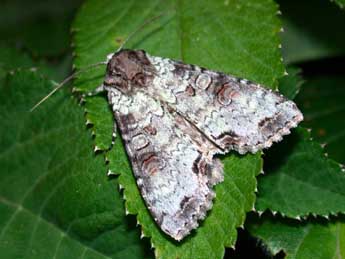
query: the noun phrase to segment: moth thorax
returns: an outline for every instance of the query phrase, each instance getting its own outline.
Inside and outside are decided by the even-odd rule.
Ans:
[[[105,85],[114,87],[124,93],[129,93],[135,88],[141,88],[146,87],[153,77],[153,67],[147,57],[145,52],[141,50],[121,50],[113,55],[109,61],[107,67],[106,76],[104,82]]]

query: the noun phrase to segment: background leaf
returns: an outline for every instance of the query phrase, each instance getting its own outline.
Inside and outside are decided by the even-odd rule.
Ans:
[[[340,28],[345,22],[345,13],[337,6],[329,1],[321,0],[309,1],[290,0],[288,1],[280,0],[278,2],[283,15],[282,19],[284,31],[281,35],[283,48],[282,49],[284,60],[287,64],[311,61],[319,59],[345,55],[345,34],[340,32]]]
[[[20,47],[29,50],[30,54],[35,57],[49,56],[54,58],[64,54],[69,50],[70,42],[70,35],[69,30],[70,22],[76,9],[83,0],[64,0],[60,1],[48,0],[28,0],[24,1],[18,0],[5,1],[1,1],[0,16],[0,33],[2,40],[12,45]]]
[[[309,139],[310,133],[300,129],[304,133],[305,137],[296,142],[294,148],[291,139],[296,139],[297,133],[284,140],[290,144],[284,147],[277,147],[270,150],[267,157],[265,157],[266,169],[269,173],[267,177],[260,177],[258,183],[259,195],[257,203],[271,208],[286,211],[314,208],[314,216],[321,208],[330,210],[342,208],[344,199],[339,197],[339,203],[333,201],[339,191],[343,189],[337,184],[344,185],[344,170],[341,171],[338,164],[322,155],[324,151],[316,142]],[[329,223],[327,219],[318,217],[314,218],[310,217],[302,221],[288,219],[277,216],[273,218],[265,212],[260,218],[252,217],[248,218],[245,225],[252,235],[261,239],[273,256],[283,250],[288,258],[343,258],[345,253],[345,230],[344,217],[338,213],[337,217],[332,217]],[[304,85],[297,99],[299,104],[303,111],[306,118],[305,125],[314,127],[315,138],[322,140],[321,136],[317,136],[318,128],[328,124],[336,129],[342,129],[343,113],[331,112],[327,121],[317,118],[308,120],[313,113],[322,114],[323,109],[327,111],[342,105],[341,99],[344,85],[342,77],[329,75],[327,76],[310,78]],[[336,157],[344,158],[337,153],[342,154],[343,146],[334,141],[332,152]],[[304,149],[298,148],[301,155],[285,148],[289,145],[291,149],[297,149],[296,146],[302,146],[301,142],[305,142]],[[313,161],[320,159],[324,161],[324,166],[313,166]],[[317,186],[321,187],[314,197],[311,190]],[[328,132],[328,137],[337,136],[337,130]],[[302,161],[306,153],[310,153],[312,158]],[[285,185],[290,185],[291,189],[286,191]],[[264,194],[259,190],[264,189]]]
[[[323,215],[335,214],[340,212],[345,213],[345,191],[343,187],[345,184],[345,174],[338,163],[324,156],[322,147],[317,143],[310,139],[310,134],[304,128],[299,128],[288,136],[280,143],[274,146],[266,152],[264,170],[268,174],[259,178],[258,193],[255,208],[260,211],[270,210],[280,213],[289,217],[303,217],[310,214]]]
[[[257,219],[251,219],[252,223],[246,225],[252,234],[260,238],[264,243],[272,255],[276,255],[283,249],[287,259],[310,258],[320,259],[327,258],[342,259],[345,255],[345,246],[343,245],[345,242],[345,226],[344,221],[332,222],[325,221],[322,223],[314,220],[302,223],[291,220],[278,218],[279,219],[274,219],[267,217],[259,220]]]
[[[293,66],[288,66],[287,69],[288,75],[283,77],[279,80],[279,92],[285,96],[287,98],[293,100],[298,94],[304,82],[304,81],[301,76],[301,69],[297,67]]]
[[[345,105],[344,101],[345,97],[345,77],[341,75],[337,76],[321,76],[310,78],[306,84],[305,84],[301,93],[297,99],[297,101],[305,116],[304,126],[312,128],[312,134],[313,138],[321,143],[327,144],[325,150],[329,155],[332,158],[341,163],[345,163],[345,118],[344,114],[345,110]]]
[[[32,60],[31,56],[26,52],[15,47],[0,43],[0,81],[4,79],[9,71],[14,71],[20,69],[25,69],[38,70],[39,73],[51,79],[56,80],[61,80],[66,77],[70,70],[71,57],[67,55],[57,62],[50,63],[42,59],[38,60]]]
[[[345,1],[343,0],[332,0],[337,4],[338,4],[339,7],[343,9],[345,5]]]
[[[343,221],[337,222],[328,222],[325,220],[321,223],[315,220],[312,220],[308,222],[298,222],[291,220],[279,218],[274,218],[267,217],[262,219],[252,218],[251,220],[251,224],[246,224],[250,232],[261,239],[269,250],[271,254],[276,255],[283,249],[287,259],[310,258],[320,259],[323,258],[329,258],[340,259],[345,257],[345,247],[342,245],[345,241],[345,225]]]
[[[264,171],[268,173],[263,177],[259,177],[258,192],[256,207],[259,211],[270,210],[289,217],[304,217],[310,214],[326,216],[330,214],[335,214],[340,212],[345,213],[345,194],[342,187],[345,183],[345,173],[339,164],[325,156],[323,148],[317,143],[310,138],[310,133],[306,130],[302,128],[298,128],[291,135],[286,137],[283,142],[274,146],[266,152]],[[315,80],[307,83],[306,88],[302,88],[302,94],[303,98],[297,103],[313,103],[316,107],[318,103],[311,99],[311,96],[305,93],[312,89],[313,97],[319,99],[319,106],[323,107],[327,110],[333,110],[330,105],[336,106],[341,101],[335,102],[333,101],[341,98],[342,89],[337,84],[332,87],[319,80],[319,85],[315,84]],[[283,94],[292,98],[298,90],[301,82],[297,75],[298,69],[294,68],[289,68],[290,75],[280,81],[280,88]],[[341,125],[334,125],[341,123],[335,116],[328,121],[333,123],[334,128],[341,129]],[[327,96],[321,94],[321,89],[326,89],[327,94],[335,90],[337,97]],[[310,115],[302,108],[307,122]],[[315,111],[321,111],[320,107]],[[338,86],[339,92],[336,91]]]
[[[85,129],[82,109],[70,97],[66,92],[61,91],[32,113],[27,112],[37,100],[52,87],[52,83],[42,78],[35,72],[23,70],[8,76],[6,84],[1,86],[0,105],[0,119],[2,123],[0,130],[0,235],[0,254],[2,258],[133,258],[149,257],[150,253],[138,238],[139,234],[132,219],[125,216],[122,199],[117,189],[116,178],[109,182],[102,156],[95,156],[90,148],[92,141],[89,134]]]
[[[141,24],[146,20],[162,12],[166,14],[159,20],[151,24],[129,41],[125,48],[141,48],[154,55],[176,59],[232,74],[253,80],[273,88],[277,86],[278,78],[282,76],[284,71],[280,58],[278,33],[281,28],[276,16],[277,6],[271,1],[166,1],[163,6],[160,1],[152,0],[132,2],[116,1],[90,1],[85,2],[78,15],[73,27],[75,34],[75,66],[79,68],[104,60],[107,54],[114,52],[122,41]],[[261,170],[261,161],[258,155],[245,157],[229,156],[223,159],[226,166],[225,181],[216,187],[217,197],[214,207],[200,228],[180,243],[174,242],[161,232],[152,220],[140,196],[119,138],[118,138],[114,148],[107,156],[112,172],[120,173],[119,182],[124,188],[124,195],[128,212],[136,215],[145,235],[150,236],[157,257],[168,258],[221,258],[224,253],[224,246],[233,246],[236,239],[236,227],[243,225],[245,212],[251,210],[254,201],[255,175]],[[101,123],[98,118],[107,118],[110,112],[106,108],[105,98],[103,105],[99,103],[100,99],[88,98],[86,106],[89,113],[98,114],[95,116],[87,115],[88,120],[95,125],[93,129],[96,135],[101,132],[95,144],[102,149],[109,146],[112,125]],[[104,66],[81,76],[75,85],[77,90],[88,91],[101,84],[104,76]],[[258,35],[254,39],[251,35]],[[92,110],[97,107],[97,111]]]

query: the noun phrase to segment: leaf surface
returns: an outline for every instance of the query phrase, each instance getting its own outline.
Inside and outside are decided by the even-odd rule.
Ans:
[[[345,258],[345,224],[343,220],[334,221],[321,223],[315,220],[302,223],[285,219],[278,218],[274,219],[267,217],[268,218],[256,219],[252,219],[250,224],[246,224],[246,226],[252,234],[261,239],[272,255],[277,255],[282,249],[287,259],[299,259],[310,258],[321,259],[325,258],[340,259]]]
[[[279,92],[289,99],[293,100],[298,94],[299,93],[304,82],[304,81],[301,76],[301,69],[297,67],[293,66],[289,66],[288,65],[287,70],[288,75],[283,77],[279,80]]]
[[[9,45],[0,43],[0,81],[4,79],[9,71],[11,72],[22,69],[26,69],[37,70],[41,74],[51,79],[56,80],[62,81],[70,72],[71,57],[67,56],[60,61],[52,64],[43,59],[34,61],[28,54],[28,53],[24,51]]]
[[[319,217],[309,217],[303,221],[294,220],[277,216],[273,218],[265,212],[261,218],[249,217],[245,226],[253,236],[260,238],[271,253],[275,255],[282,250],[290,258],[343,258],[345,254],[345,227],[343,216],[333,217],[327,222],[328,214],[344,213],[344,194],[343,190],[345,174],[336,162],[324,156],[324,151],[318,143],[310,139],[310,133],[299,127],[295,132],[278,146],[269,151],[265,160],[267,175],[259,178],[258,185],[259,192],[256,206],[259,210],[266,209],[291,217],[305,216],[309,213],[316,215],[325,215],[327,219]],[[330,105],[342,105],[341,99],[343,86],[341,78],[326,77],[307,80],[297,98],[306,118],[307,126],[313,126],[308,119],[312,112],[318,113]],[[332,115],[328,122],[337,128],[341,120],[338,112],[338,116]],[[326,125],[323,120],[312,120],[315,125]],[[336,151],[341,153],[341,145],[336,145]],[[293,89],[294,79],[287,82]]]
[[[345,174],[338,163],[326,157],[323,153],[322,147],[317,143],[310,139],[310,133],[306,130],[302,128],[298,128],[292,134],[288,136],[280,143],[273,147],[266,153],[265,160],[266,165],[264,170],[267,174],[259,178],[258,193],[255,208],[260,211],[270,210],[289,217],[304,217],[310,214],[327,216],[331,214],[345,213],[345,190],[343,187],[345,184]]]
[[[344,114],[345,110],[345,105],[344,101],[345,97],[345,76],[318,76],[307,81],[300,94],[297,99],[299,105],[305,116],[304,126],[312,129],[312,137],[321,143],[326,144],[325,150],[331,158],[341,163],[345,163],[345,118]]]
[[[0,89],[0,118],[1,122],[0,133],[0,253],[2,258],[143,258],[151,256],[138,238],[139,232],[132,219],[125,217],[122,199],[118,191],[116,178],[110,181],[106,175],[106,170],[102,156],[95,156],[91,149],[92,140],[85,127],[83,112],[70,95],[63,91],[59,92],[32,113],[28,111],[39,98],[53,87],[52,83],[31,71],[22,70],[10,75]]]
[[[344,9],[345,4],[345,0],[332,0],[342,9]]]
[[[265,171],[268,174],[263,177],[259,177],[258,190],[258,195],[255,207],[260,211],[269,210],[276,212],[289,217],[307,217],[309,214],[327,216],[331,214],[345,213],[345,193],[342,188],[345,184],[345,173],[340,164],[329,158],[325,155],[323,148],[320,144],[311,139],[311,134],[305,128],[297,128],[291,135],[287,137],[280,143],[274,146],[266,152],[265,161]],[[335,128],[332,132],[342,131],[341,109],[344,105],[341,99],[345,92],[342,83],[341,78],[321,80],[317,78],[305,84],[302,89],[302,93],[298,99],[306,120],[306,124],[310,126],[310,119],[313,112],[317,115],[325,116],[322,110],[329,111],[340,109],[339,113],[332,114],[331,118],[326,122],[316,119],[313,121],[318,125],[328,125],[327,122],[332,124],[328,128]],[[297,77],[297,68],[290,68],[290,75],[279,82],[282,92],[288,96],[293,97],[299,88],[302,81]],[[339,144],[337,152],[342,153],[342,145]]]
[[[284,31],[281,35],[282,41],[282,50],[284,61],[288,64],[292,64],[300,62],[314,61],[320,59],[345,55],[345,34],[340,32],[342,29],[340,25],[345,24],[345,13],[339,7],[327,0],[313,1],[311,7],[311,2],[307,1],[290,0],[286,1],[280,0],[278,2],[280,6],[282,14],[282,19]],[[321,16],[325,19],[320,19]]]
[[[59,1],[49,0],[28,0],[24,1],[18,0],[13,0],[9,1],[2,1],[0,11],[0,30],[1,40],[15,46],[20,46],[26,49],[35,57],[49,56],[57,58],[61,55],[65,54],[70,45],[69,41],[70,37],[69,27],[75,11],[82,1],[80,0],[63,0]]]

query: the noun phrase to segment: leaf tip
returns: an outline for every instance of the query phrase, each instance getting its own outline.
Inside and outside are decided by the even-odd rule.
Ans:
[[[116,175],[117,174],[113,172],[109,169],[108,168],[107,175],[108,176]]]
[[[328,220],[329,220],[329,215],[322,215],[322,217],[323,217]]]
[[[87,126],[92,125],[92,123],[87,117],[85,124]],[[93,133],[94,135],[94,132]]]

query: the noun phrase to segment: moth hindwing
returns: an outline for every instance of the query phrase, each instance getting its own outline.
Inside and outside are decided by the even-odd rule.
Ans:
[[[182,239],[198,226],[198,220],[205,218],[207,212],[212,206],[212,200],[215,194],[211,187],[223,180],[223,167],[219,159],[213,156],[234,150],[242,154],[249,152],[254,153],[264,148],[270,147],[272,143],[278,141],[302,120],[303,116],[294,103],[276,92],[269,90],[249,81],[169,59],[151,56],[141,50],[121,50],[109,57],[103,87],[108,92],[108,101],[112,108],[116,122],[121,132],[137,183],[143,198],[154,219],[161,229],[176,240]]]

